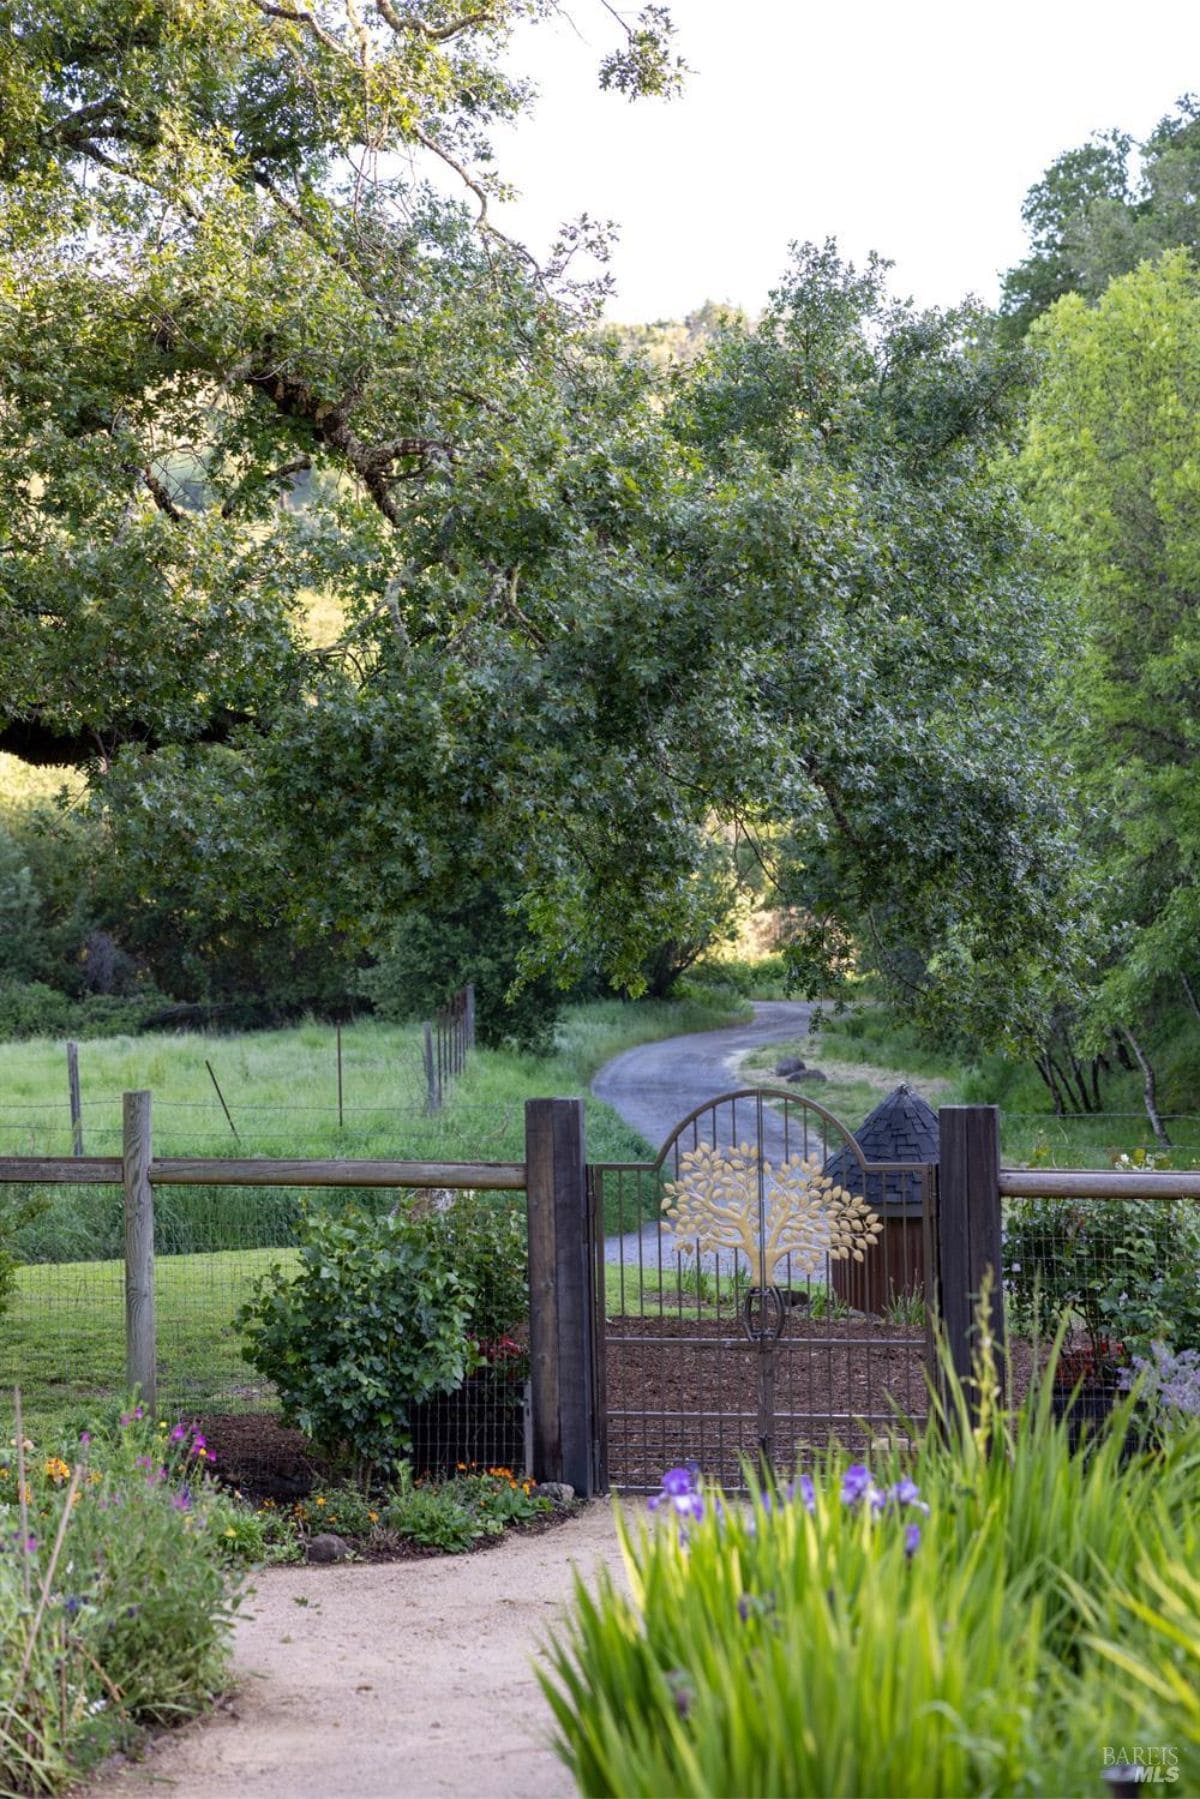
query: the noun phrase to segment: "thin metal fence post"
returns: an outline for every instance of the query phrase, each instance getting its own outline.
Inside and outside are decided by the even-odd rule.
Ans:
[[[474,983],[467,983],[465,990],[465,1009],[466,1047],[468,1052],[474,1049],[476,1040],[476,999]]]
[[[593,1351],[593,1293],[583,1105],[579,1099],[544,1099],[526,1101],[526,1164],[529,1253],[533,1465],[538,1479],[568,1482],[581,1497],[593,1496],[598,1484]]]
[[[78,1045],[73,1041],[69,1041],[66,1046],[69,1093],[73,1148],[73,1154],[78,1157],[84,1156],[84,1147],[78,1055]]]
[[[153,1409],[156,1403],[156,1334],[154,1212],[150,1173],[152,1158],[152,1105],[150,1091],[135,1091],[123,1095],[123,1164],[125,1263],[126,1377],[129,1388],[137,1388],[145,1405]]]
[[[344,1127],[343,1104],[343,1068],[342,1045],[342,1028],[340,1020],[336,1022],[337,1099],[339,1131]]]

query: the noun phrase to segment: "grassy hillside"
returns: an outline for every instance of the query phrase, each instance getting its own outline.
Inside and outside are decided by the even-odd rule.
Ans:
[[[639,1155],[643,1147],[609,1108],[587,1096],[588,1080],[607,1059],[639,1042],[736,1021],[749,1010],[732,995],[713,995],[674,1002],[602,1002],[571,1008],[564,1018],[555,1055],[545,1058],[488,1050],[476,1051],[465,1074],[453,1083],[441,1114],[427,1116],[419,1028],[362,1021],[343,1029],[343,1124],[338,1123],[336,1041],[333,1027],[312,1022],[287,1029],[230,1036],[195,1033],[109,1038],[79,1045],[86,1152],[117,1154],[121,1136],[121,1094],[144,1087],[154,1094],[155,1145],[160,1154],[363,1155],[505,1160],[522,1156],[524,1100],[532,1096],[586,1096],[590,1149],[601,1160]],[[39,1039],[0,1045],[0,1154],[69,1154],[71,1143],[65,1051],[61,1042]],[[210,1061],[233,1121],[228,1123],[205,1063]]]

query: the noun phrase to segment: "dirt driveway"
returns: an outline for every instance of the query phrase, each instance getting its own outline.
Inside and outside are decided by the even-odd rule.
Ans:
[[[576,1789],[544,1743],[550,1716],[529,1664],[570,1593],[573,1563],[587,1576],[600,1562],[620,1566],[610,1504],[598,1500],[565,1525],[544,1534],[512,1538],[481,1554],[379,1565],[272,1569],[259,1575],[236,1639],[237,1697],[212,1719],[160,1739],[144,1762],[111,1774],[87,1789],[93,1799],[168,1790],[182,1799],[421,1799],[427,1795],[459,1795],[475,1799],[564,1799]]]

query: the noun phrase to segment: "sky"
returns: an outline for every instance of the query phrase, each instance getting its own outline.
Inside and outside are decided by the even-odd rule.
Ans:
[[[758,310],[785,265],[790,241],[831,237],[856,261],[873,248],[894,260],[893,289],[921,304],[953,305],[970,293],[994,304],[1000,273],[1026,253],[1020,210],[1025,193],[1056,155],[1113,124],[1143,137],[1184,91],[1200,89],[1200,5],[1180,1],[1016,0],[985,6],[973,0],[849,0],[820,6],[785,0],[672,0],[679,49],[694,72],[677,100],[634,102],[599,92],[595,71],[618,31],[599,0],[563,0],[569,17],[521,29],[510,58],[541,90],[534,114],[497,139],[499,167],[522,192],[520,202],[494,210],[495,221],[543,254],[561,221],[583,212],[621,225],[610,318],[630,321],[682,316],[709,298]]]

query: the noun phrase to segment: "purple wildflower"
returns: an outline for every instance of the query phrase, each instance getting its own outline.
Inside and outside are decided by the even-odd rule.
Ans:
[[[704,1517],[704,1502],[699,1487],[699,1469],[694,1463],[684,1467],[669,1469],[662,1478],[662,1491],[649,1499],[648,1509],[655,1512],[664,1505],[679,1517],[699,1521]]]
[[[174,1509],[183,1512],[191,1510],[191,1496],[189,1490],[185,1487],[172,1496],[171,1503]]]
[[[173,1442],[181,1442],[187,1436],[187,1427],[181,1420],[173,1428],[170,1433],[170,1440]]]
[[[841,1496],[843,1504],[854,1507],[864,1498],[868,1499],[877,1510],[881,1499],[878,1489],[874,1485],[869,1470],[863,1464],[853,1464],[847,1468],[843,1480]]]
[[[905,1532],[905,1556],[911,1559],[920,1544],[922,1536],[921,1526],[915,1523],[907,1525]]]
[[[888,1494],[889,1501],[897,1506],[910,1508],[928,1515],[930,1509],[927,1503],[921,1500],[919,1488],[911,1479],[905,1477],[893,1485]]]
[[[811,1515],[815,1510],[815,1490],[813,1481],[810,1475],[802,1474],[799,1478],[798,1489],[802,1504]]]
[[[81,1446],[86,1448],[91,1443],[91,1434],[85,1430],[79,1434],[79,1442]]]

